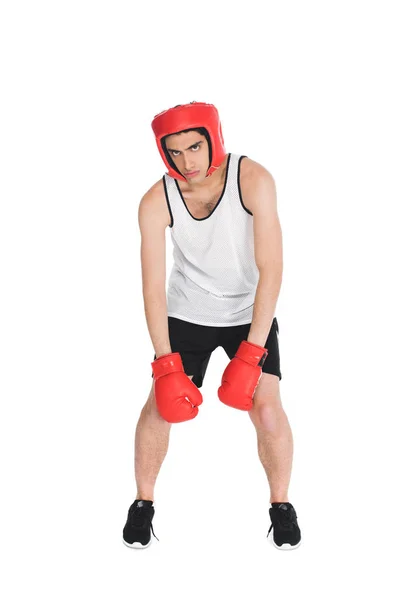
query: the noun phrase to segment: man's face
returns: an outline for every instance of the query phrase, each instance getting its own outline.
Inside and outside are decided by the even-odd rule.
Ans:
[[[206,137],[195,131],[185,132],[185,133],[169,135],[165,140],[167,152],[179,171],[184,175],[188,182],[198,183],[205,179],[209,166],[209,154],[208,143]]]

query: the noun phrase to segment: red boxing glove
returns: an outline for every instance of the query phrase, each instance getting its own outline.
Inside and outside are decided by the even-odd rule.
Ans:
[[[201,393],[197,387],[184,372],[181,356],[178,352],[163,355],[151,363],[155,381],[155,395],[156,403],[159,413],[167,422],[176,423],[190,420],[197,416],[198,412],[198,407],[203,401]]]
[[[230,362],[223,373],[221,385],[218,390],[218,398],[226,405],[242,410],[249,411],[252,407],[253,403],[252,399],[262,373],[262,368],[268,353],[265,348],[244,340],[241,343],[234,357]]]

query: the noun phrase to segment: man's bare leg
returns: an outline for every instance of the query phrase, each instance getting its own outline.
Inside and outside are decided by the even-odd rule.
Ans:
[[[263,373],[254,395],[252,408],[248,413],[256,429],[257,435],[257,444],[259,457],[268,479],[270,490],[270,502],[288,502],[288,492],[291,474],[293,454],[293,438],[291,428],[286,414],[282,406],[279,385],[279,378],[274,375]]]
[[[136,427],[135,444],[135,476],[137,487],[137,492],[136,499],[149,500],[154,501],[154,489],[157,477],[168,450],[171,425],[160,416],[155,402],[154,389],[154,381],[147,401],[142,410]],[[188,377],[192,379],[193,375]]]

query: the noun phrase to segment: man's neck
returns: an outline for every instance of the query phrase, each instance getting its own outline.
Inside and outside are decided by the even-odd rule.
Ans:
[[[190,181],[186,181],[188,188],[192,191],[202,191],[219,187],[225,178],[226,169],[228,158],[228,153],[221,164],[210,176],[205,178],[202,182],[198,183],[191,183]]]

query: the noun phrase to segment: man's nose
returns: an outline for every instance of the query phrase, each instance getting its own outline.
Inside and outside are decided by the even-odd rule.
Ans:
[[[189,155],[185,154],[184,157],[184,161],[185,169],[190,172],[190,168],[194,166],[193,159],[193,157]]]

